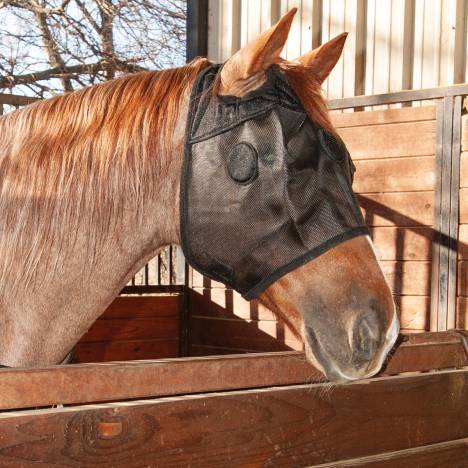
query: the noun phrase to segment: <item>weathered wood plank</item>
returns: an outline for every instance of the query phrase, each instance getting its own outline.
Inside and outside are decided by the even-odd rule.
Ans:
[[[382,454],[354,459],[316,465],[310,466],[307,468],[340,468],[344,467],[351,468],[357,467],[376,468],[404,468],[413,467],[436,468],[448,468],[461,467],[465,466],[468,459],[468,438],[455,440],[411,448],[405,450],[388,452]]]
[[[229,320],[225,319],[219,320],[197,316],[191,316],[189,323],[189,329],[190,343],[196,345],[219,346],[254,351],[279,351],[302,348],[302,342],[297,339],[284,324],[274,321],[249,321]]]
[[[430,296],[393,296],[400,314],[400,324],[402,329],[411,330],[429,330]]]
[[[460,190],[460,223],[463,224],[468,224],[468,188],[464,188]]]
[[[458,262],[458,295],[461,296],[468,296],[468,261],[462,261]]]
[[[110,401],[244,388],[251,388],[323,381],[323,376],[305,361],[304,354],[297,352],[281,352],[207,357],[203,358],[187,358],[95,364],[81,364],[34,369],[0,369],[0,409],[36,407],[62,403],[69,404],[97,401]],[[467,366],[468,359],[459,334],[447,333],[422,333],[408,336],[406,341],[399,345],[389,362],[385,373],[396,373]]]
[[[458,297],[457,300],[457,322],[456,324],[457,328],[468,330],[468,297]]]
[[[250,388],[301,383],[322,379],[321,374],[306,362],[304,356],[296,351],[284,353],[260,353],[253,355],[235,355],[198,358],[184,358],[142,361],[131,361],[100,364],[78,364],[37,369],[0,369],[0,409],[43,406],[61,403],[66,404],[140,398],[243,388]]]
[[[247,320],[276,321],[276,316],[268,309],[256,301],[247,301],[239,294],[229,289],[223,289],[219,288],[207,289],[194,288],[189,290],[189,297],[190,311],[192,315],[216,318]]]
[[[388,109],[373,111],[350,112],[342,113],[332,113],[331,117],[333,125],[338,128],[388,124],[393,123],[399,123],[429,120],[435,120],[435,106],[424,106],[422,107],[408,107],[397,109]]]
[[[466,152],[462,152],[461,156],[460,165],[460,188],[464,188],[468,187],[468,151],[464,151]]]
[[[154,296],[147,295],[143,296],[118,296],[100,317],[100,319],[131,318],[168,317],[177,318],[179,313],[182,301],[182,295],[156,295]]]
[[[430,121],[412,122],[370,126],[366,126],[346,128],[339,128],[338,132],[345,142],[353,160],[368,159],[401,157],[408,156],[422,156],[433,155],[435,151],[435,138],[436,128],[435,121]],[[372,144],[368,144],[371,139]]]
[[[79,343],[73,348],[74,362],[79,363],[100,362],[132,360],[172,358],[178,357],[179,345],[179,341],[177,337],[172,339],[146,340],[114,341],[83,343]]]
[[[433,232],[431,227],[413,227],[409,228],[401,227],[375,227],[371,229],[371,235],[379,260],[411,260],[416,261],[425,260],[427,261],[431,259],[432,248],[431,247]]]
[[[466,113],[462,118],[462,139],[461,143],[462,151],[468,151],[468,116]]]
[[[431,263],[422,261],[421,262],[405,261],[401,262],[387,261],[382,261],[380,264],[394,294],[397,295],[419,295],[426,296],[430,294]]]
[[[179,324],[178,320],[171,318],[129,318],[127,319],[115,319],[97,320],[83,336],[80,340],[81,343],[92,342],[140,339],[162,339],[172,337],[177,339],[179,331]]]
[[[459,259],[468,260],[468,224],[463,224],[459,226],[459,234],[458,253],[458,257]]]
[[[390,193],[358,195],[358,200],[361,206],[367,225],[371,227],[380,226],[432,226],[433,222],[434,192],[412,192]],[[468,213],[468,206],[466,210]]]
[[[95,465],[118,467],[149,466],[171,467],[189,465],[193,467],[258,466],[303,466],[417,447],[468,436],[468,370],[389,378],[384,378],[333,387],[331,395],[324,384],[307,385],[239,391],[218,394],[185,396],[154,400],[0,414],[0,462],[12,464],[39,462],[49,466],[60,464],[72,467]]]
[[[356,171],[353,187],[354,193],[366,193],[427,191],[434,190],[434,184],[435,156],[426,156],[422,157],[401,158],[355,161]]]

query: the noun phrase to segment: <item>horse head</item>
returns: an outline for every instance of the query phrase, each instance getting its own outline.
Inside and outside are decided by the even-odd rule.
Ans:
[[[190,116],[185,168],[182,189],[182,242],[189,261],[203,273],[232,286],[248,299],[257,298],[287,322],[304,341],[307,358],[332,381],[345,382],[374,375],[379,371],[398,334],[399,325],[391,292],[376,257],[370,237],[351,187],[354,168],[344,145],[331,124],[320,87],[339,59],[346,39],[345,33],[292,62],[279,58],[296,11],[292,10],[275,25],[234,54],[224,65],[205,72],[194,87]]]

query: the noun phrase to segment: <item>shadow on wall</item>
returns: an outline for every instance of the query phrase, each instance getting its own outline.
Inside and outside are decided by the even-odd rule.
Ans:
[[[300,338],[294,335],[287,325],[277,320],[273,313],[255,301],[247,302],[240,295],[218,283],[193,272],[194,279],[193,289],[190,289],[189,348],[189,355],[202,355],[289,350],[301,350],[303,345]],[[375,218],[379,217],[389,221],[396,226],[392,249],[395,262],[383,262],[383,267],[392,289],[399,312],[403,311],[402,324],[408,326],[411,322],[410,316],[413,312],[418,315],[419,329],[429,329],[432,264],[431,260],[432,254],[433,238],[441,245],[456,249],[466,257],[468,253],[468,245],[442,235],[431,227],[392,209],[385,205],[363,195],[358,195],[358,200],[364,212],[366,223],[370,226],[374,225]],[[424,250],[418,255],[428,261],[408,262],[402,261],[405,257],[406,240],[410,235],[417,236],[418,249]],[[457,328],[464,328],[468,325],[459,305]],[[406,269],[409,263],[424,267],[424,274],[420,275]],[[468,283],[468,271],[459,269],[459,285]],[[420,295],[408,295],[408,290],[415,291]]]

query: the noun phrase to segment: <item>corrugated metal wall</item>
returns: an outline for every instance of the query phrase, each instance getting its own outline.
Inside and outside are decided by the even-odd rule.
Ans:
[[[240,47],[277,21],[280,16],[294,6],[298,9],[283,57],[293,59],[344,31],[348,31],[349,35],[344,53],[325,86],[328,98],[337,98],[363,94],[374,94],[409,89],[425,88],[465,82],[468,76],[467,49],[468,0],[227,0],[211,0],[209,16],[209,59],[216,61],[224,61]]]

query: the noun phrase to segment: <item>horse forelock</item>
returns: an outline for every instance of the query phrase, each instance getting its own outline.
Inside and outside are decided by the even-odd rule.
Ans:
[[[171,168],[171,161],[182,149],[174,147],[174,130],[179,123],[181,104],[199,71],[209,64],[205,59],[199,59],[184,67],[156,72],[146,72],[126,76],[72,93],[36,103],[0,118],[0,294],[9,286],[8,294],[12,294],[19,284],[24,287],[33,280],[38,265],[46,265],[54,271],[61,259],[60,252],[76,240],[78,228],[88,227],[87,253],[91,262],[98,253],[101,244],[118,223],[123,209],[134,213],[135,230],[141,221],[140,208],[145,198],[157,196],[164,180]]]

